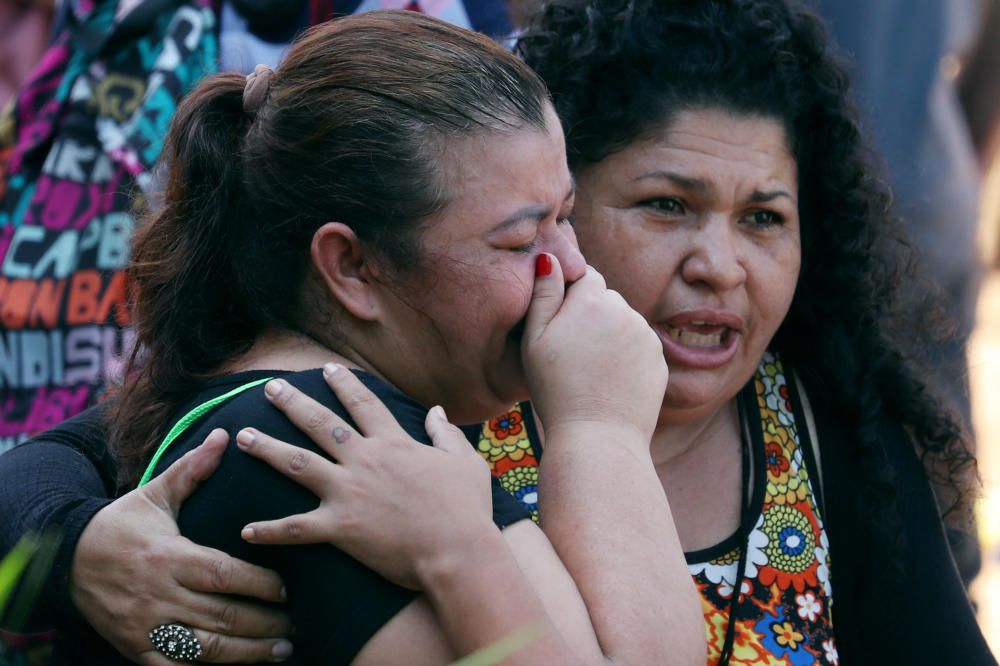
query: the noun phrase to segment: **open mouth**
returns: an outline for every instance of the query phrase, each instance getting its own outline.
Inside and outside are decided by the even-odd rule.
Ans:
[[[725,347],[734,330],[726,326],[712,325],[706,322],[698,321],[693,321],[683,327],[664,326],[663,331],[669,338],[685,346],[697,348]]]
[[[742,318],[731,311],[703,309],[679,313],[667,320],[654,326],[661,339],[668,364],[707,369],[721,367],[733,359],[738,349],[744,326]]]

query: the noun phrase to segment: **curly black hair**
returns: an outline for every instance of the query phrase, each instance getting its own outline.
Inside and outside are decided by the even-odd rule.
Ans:
[[[954,491],[943,501],[949,512],[967,510],[975,464],[959,421],[936,394],[924,368],[916,332],[930,330],[928,308],[907,300],[902,283],[917,279],[913,255],[892,212],[891,196],[873,154],[863,141],[844,68],[831,55],[822,23],[810,10],[781,0],[549,0],[532,19],[516,50],[546,83],[564,127],[571,170],[581,169],[666,126],[678,112],[696,108],[719,108],[743,114],[774,118],[783,124],[799,171],[802,267],[792,306],[772,344],[817,394],[810,397],[834,409],[852,434],[849,441],[864,491],[858,499],[877,532],[891,533],[897,516],[894,481],[879,430],[879,415],[886,414],[907,429],[935,485]],[[898,554],[902,543],[888,549]]]

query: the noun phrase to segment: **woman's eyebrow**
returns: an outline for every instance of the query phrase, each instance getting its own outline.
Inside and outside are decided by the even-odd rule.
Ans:
[[[648,179],[661,179],[668,180],[686,189],[702,192],[707,191],[711,189],[711,185],[705,180],[682,175],[675,172],[667,171],[655,171],[640,175],[632,179],[632,182]]]
[[[639,176],[633,179],[634,182],[646,179],[663,179],[668,180],[685,189],[698,192],[711,192],[713,188],[712,184],[703,179],[691,177],[668,171],[654,171]],[[778,189],[769,191],[754,190],[748,197],[748,201],[755,203],[765,203],[781,197],[788,198],[792,203],[796,201],[794,196],[785,190]]]
[[[795,199],[791,194],[784,190],[776,190],[763,192],[756,190],[751,193],[748,201],[759,203],[768,202],[780,197],[785,197],[794,203]]]
[[[552,207],[544,204],[533,204],[522,208],[513,213],[495,226],[492,231],[499,231],[510,227],[522,222],[528,221],[541,222],[552,214]],[[570,184],[568,191],[563,200],[563,204],[570,200],[575,196],[576,188],[576,182],[572,178]]]
[[[552,207],[542,204],[533,204],[522,208],[506,218],[494,227],[493,231],[499,231],[526,221],[531,221],[540,222],[550,215]]]

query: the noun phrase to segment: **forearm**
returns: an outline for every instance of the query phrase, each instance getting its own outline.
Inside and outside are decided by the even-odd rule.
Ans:
[[[540,512],[543,529],[575,582],[588,609],[600,646],[610,662],[624,664],[704,664],[705,655],[704,621],[665,495],[648,454],[648,444],[636,430],[594,424],[548,431],[545,455],[540,471]]]
[[[73,621],[79,619],[68,592],[69,575],[76,546],[82,532],[94,514],[110,501],[101,476],[88,458],[79,451],[65,445],[44,440],[39,440],[19,446],[0,457],[0,553],[6,553],[27,533],[56,532],[61,539],[52,568],[28,618],[4,617],[4,624],[12,629],[45,629],[58,622]],[[12,626],[13,621],[23,626]]]
[[[499,530],[491,530],[462,551],[451,551],[448,556],[425,569],[425,593],[455,654],[464,656],[489,647],[497,648],[503,658],[489,663],[528,665],[570,664],[579,662],[552,623],[538,595],[524,574]]]

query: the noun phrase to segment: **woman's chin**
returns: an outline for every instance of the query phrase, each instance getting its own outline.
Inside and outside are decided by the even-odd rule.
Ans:
[[[661,424],[677,425],[693,422],[706,417],[731,400],[739,391],[739,387],[731,391],[725,391],[723,387],[708,383],[687,382],[679,378],[675,383],[675,374],[671,373],[670,379],[661,409],[660,416]]]

